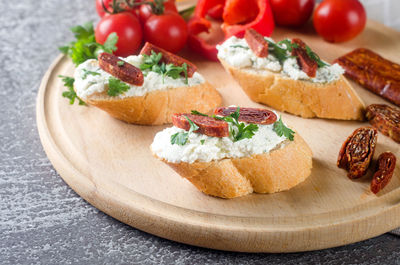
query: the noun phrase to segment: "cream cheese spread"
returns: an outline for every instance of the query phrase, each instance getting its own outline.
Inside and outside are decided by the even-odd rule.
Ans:
[[[329,65],[318,68],[316,75],[314,78],[309,77],[306,73],[301,70],[295,58],[288,58],[281,64],[277,58],[274,55],[270,54],[265,58],[260,58],[255,55],[249,47],[245,39],[233,36],[220,45],[217,46],[218,52],[218,57],[222,59],[232,66],[248,71],[250,71],[262,74],[262,70],[266,70],[282,74],[285,77],[296,80],[305,80],[317,83],[327,83],[338,80],[343,73],[344,75],[344,69],[338,64]],[[285,43],[280,46],[286,48]],[[269,38],[266,39],[273,42],[273,40]]]
[[[89,59],[77,67],[74,74],[75,81],[74,86],[77,94],[80,98],[85,99],[94,93],[100,93],[108,89],[108,80],[111,75],[100,68],[97,60],[93,59]],[[144,82],[142,86],[129,85],[130,89],[124,93],[115,97],[122,98],[136,96],[142,96],[152,91],[161,90],[166,90],[177,87],[188,86],[195,86],[205,82],[204,78],[197,72],[190,78],[188,78],[188,84],[185,83],[185,79],[183,78],[174,79],[170,77],[161,75],[155,72],[147,71],[144,74]],[[130,56],[126,58],[120,58],[123,60],[137,67],[142,63],[143,57],[140,55],[136,56]],[[87,71],[98,73],[98,75],[87,74]]]
[[[254,68],[260,70],[266,69],[275,72],[279,72],[283,69],[276,57],[271,54],[264,58],[257,57],[252,51],[244,38],[238,38],[234,36],[225,41],[222,45],[217,45],[218,52],[218,56],[228,63],[234,67],[241,68]]]
[[[229,137],[212,137],[197,133],[190,133],[187,143],[184,145],[171,144],[171,135],[181,132],[185,132],[184,130],[174,126],[163,130],[157,133],[151,146],[152,152],[159,157],[173,163],[185,162],[189,163],[198,162],[209,162],[213,160],[218,160],[226,158],[236,158],[247,157],[256,154],[268,153],[273,150],[283,147],[286,143],[286,138],[283,136],[278,136],[273,129],[273,124],[269,125],[259,125],[259,129],[251,139],[243,139],[235,142]]]

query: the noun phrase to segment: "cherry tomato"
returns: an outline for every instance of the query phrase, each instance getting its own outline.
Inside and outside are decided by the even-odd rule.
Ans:
[[[330,42],[340,42],[347,41],[354,38],[362,32],[366,23],[366,13],[364,8],[358,0],[325,0],[316,9],[313,20],[316,31],[320,35],[326,40]]]
[[[162,48],[171,52],[175,53],[183,48],[187,40],[188,35],[188,31],[186,23],[182,17],[177,14],[169,12],[165,12],[164,14],[158,15],[152,15],[144,24],[144,32],[145,40]]]
[[[107,7],[107,9],[109,12],[113,12],[112,6],[113,0],[96,0],[96,10],[98,14],[101,18],[107,14],[104,9],[102,2],[103,2],[105,7]],[[131,13],[136,16],[137,16],[136,11],[136,9],[128,7],[125,2],[120,0],[120,7]]]
[[[315,0],[270,0],[271,5],[275,21],[278,25],[283,26],[296,27],[300,27],[304,25],[309,19],[312,14],[313,8],[314,10]]]
[[[139,11],[139,18],[142,23],[145,23],[150,16],[153,15],[151,7],[147,4],[144,4],[140,6]],[[175,4],[175,0],[169,0],[164,2],[164,13],[172,12],[174,13],[178,13],[178,11]]]
[[[142,29],[138,19],[132,14],[127,12],[122,13],[114,14],[103,17],[98,24],[95,30],[95,38],[98,43],[103,44],[106,40],[109,34],[114,32],[118,35],[117,50],[114,54],[116,55],[125,57],[134,54],[140,47],[142,43],[143,37]]]

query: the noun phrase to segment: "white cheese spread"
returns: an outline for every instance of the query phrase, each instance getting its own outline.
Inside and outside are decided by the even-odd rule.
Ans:
[[[77,67],[74,74],[75,81],[74,86],[77,94],[80,98],[85,99],[94,93],[100,93],[108,89],[108,80],[111,75],[100,68],[97,60],[93,59],[89,59]],[[205,82],[203,77],[197,72],[190,78],[188,78],[188,84],[185,83],[184,77],[176,79],[167,76],[163,76],[155,72],[149,71],[144,73],[144,82],[142,86],[129,85],[130,89],[124,93],[117,96],[116,97],[122,98],[136,96],[142,96],[152,91],[161,90],[165,90],[177,87],[198,85]],[[137,67],[139,67],[143,60],[143,56],[139,55],[137,56],[130,56],[126,58],[120,58],[123,60]],[[87,71],[98,73],[98,75],[87,74]]]
[[[281,65],[278,59],[274,55],[270,54],[265,58],[258,58],[249,47],[245,39],[233,36],[227,40],[222,44],[217,46],[218,52],[218,57],[222,59],[232,66],[245,70],[263,74],[261,70],[265,70],[280,73],[285,77],[296,80],[305,80],[317,83],[326,83],[338,80],[343,73],[344,75],[344,70],[340,65],[336,64],[326,66],[318,68],[316,75],[314,78],[309,77],[306,73],[301,70],[295,58],[288,58]],[[280,46],[286,48],[285,43]],[[270,41],[274,41],[271,38],[266,38]]]
[[[233,36],[227,40],[221,45],[217,45],[218,53],[218,57],[222,58],[227,62],[234,67],[243,68],[254,68],[260,70],[266,69],[275,72],[280,72],[282,68],[278,60],[273,55],[269,55],[264,58],[257,57],[252,51],[249,47],[245,39],[239,38]]]
[[[243,139],[235,142],[229,137],[212,137],[196,133],[190,133],[187,143],[184,145],[171,144],[171,135],[181,132],[185,132],[184,130],[174,126],[157,133],[151,146],[152,152],[161,158],[173,163],[185,162],[189,163],[198,162],[209,162],[213,160],[218,160],[226,158],[234,158],[247,157],[256,154],[268,153],[273,150],[284,147],[286,138],[278,136],[273,129],[273,124],[269,125],[259,125],[259,129],[251,139]]]

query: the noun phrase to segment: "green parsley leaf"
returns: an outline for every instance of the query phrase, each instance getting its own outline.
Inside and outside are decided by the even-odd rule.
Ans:
[[[291,40],[287,39],[285,39],[283,40],[278,42],[278,45],[281,46],[284,44],[285,45],[287,50],[290,52],[294,51],[293,50],[293,48],[297,48],[299,47],[297,43],[292,43]]]
[[[247,50],[250,48],[245,46],[239,45],[232,45],[229,47],[236,48],[241,48]]]
[[[103,46],[105,52],[112,53],[112,52],[117,50],[117,49],[116,45],[118,41],[118,37],[116,33],[114,32],[110,34],[109,35],[106,40]]]
[[[121,67],[122,66],[126,63],[123,61],[117,61],[117,65]]]
[[[199,127],[192,121],[186,116],[185,115],[185,119],[189,122],[190,126],[189,133],[190,133],[199,129]]]
[[[118,79],[113,77],[109,77],[108,82],[108,89],[107,94],[110,96],[116,96],[123,93],[124,92],[128,91],[130,88],[131,87],[127,84]]]
[[[322,61],[318,55],[314,52],[313,52],[309,46],[306,46],[306,51],[310,58],[315,61],[317,62],[319,68],[326,66],[328,66],[330,65]]]
[[[69,99],[69,102],[71,105],[74,104],[75,100],[78,99],[79,103],[79,105],[86,105],[84,101],[83,101],[77,96],[73,86],[74,84],[75,79],[71,77],[60,75],[58,77],[62,78],[64,85],[68,90],[63,92],[62,95],[64,97]]]
[[[74,34],[75,38],[80,39],[88,38],[89,37],[94,34],[94,30],[93,23],[91,22],[87,22],[82,25],[78,25],[70,28],[70,29]]]
[[[142,55],[144,59],[142,65],[141,63],[140,68],[142,71],[146,71],[144,70],[155,72],[163,76],[163,83],[164,81],[164,77],[167,76],[171,78],[176,79],[180,78],[182,73],[184,74],[185,78],[185,84],[188,84],[187,65],[186,63],[183,63],[182,66],[177,66],[173,64],[165,64],[164,62],[160,62],[162,58],[162,53],[158,53],[158,54],[153,51],[152,51],[150,56],[145,54]]]
[[[294,139],[294,136],[295,132],[289,128],[285,126],[285,125],[283,122],[281,116],[280,119],[274,123],[273,128],[273,129],[279,137],[280,136],[284,136],[291,141],[295,140]]]
[[[88,75],[92,75],[95,76],[100,75],[100,73],[92,71],[86,70],[87,69],[82,69],[84,73],[83,74],[81,77],[84,81],[86,79]]]
[[[198,115],[208,117],[208,115],[200,112],[196,110],[191,110],[191,114],[196,115]]]
[[[205,139],[201,139],[200,141],[202,146],[203,144],[204,146],[205,140]]]
[[[281,65],[286,59],[295,57],[290,54],[293,50],[295,48],[299,48],[298,44],[290,42],[292,41],[288,39],[285,39],[281,41],[280,41],[276,44],[270,40],[266,39],[269,44],[269,51],[280,61]],[[314,52],[313,52],[309,46],[306,46],[306,51],[309,56],[313,60],[317,63],[319,68],[326,66],[330,65],[322,61],[318,55]],[[286,48],[283,48],[282,45],[286,46]]]
[[[192,6],[191,6],[183,10],[179,11],[179,15],[186,21],[190,19],[190,18],[194,12],[196,6],[194,5]]]
[[[94,28],[92,22],[88,22],[84,24],[72,27],[71,30],[75,36],[76,40],[71,42],[67,45],[59,47],[60,51],[70,57],[75,65],[79,65],[89,59],[97,59],[98,55],[103,52],[107,52],[111,53],[117,49],[116,44],[118,40],[118,36],[115,32],[110,34],[109,35],[105,43],[102,45],[96,42],[95,37]]]
[[[176,66],[172,64],[167,64],[165,70],[165,75],[167,75],[172,78],[175,79],[179,78],[180,74],[182,71],[182,67]]]
[[[58,48],[63,54],[67,55],[68,54],[69,46],[61,46]]]
[[[172,145],[175,144],[183,146],[184,145],[187,143],[188,137],[189,134],[187,132],[183,133],[184,132],[178,132],[180,133],[176,133],[172,135],[171,136],[171,143]]]
[[[269,52],[277,58],[281,65],[287,59],[291,57],[290,53],[289,55],[288,52],[288,48],[286,48],[286,49],[277,44],[273,42],[268,39],[264,39],[268,42],[268,48]]]
[[[258,125],[254,124],[248,124],[246,127],[246,124],[238,121],[240,114],[240,109],[241,108],[237,107],[236,111],[227,116],[223,117],[217,116],[212,116],[217,119],[226,121],[227,122],[231,123],[230,132],[230,134],[234,142],[239,141],[243,139],[250,139],[256,134],[254,133],[258,131]]]
[[[141,71],[148,70],[148,69],[152,70],[153,66],[158,66],[159,63],[162,57],[162,53],[158,53],[158,54],[153,51],[151,51],[151,55],[150,56],[145,54],[142,55],[144,59],[143,58],[143,62],[140,66]]]
[[[172,146],[173,144],[182,145],[182,146],[186,144],[188,140],[189,136],[189,134],[199,129],[199,127],[192,121],[186,116],[184,116],[187,121],[189,122],[190,126],[190,128],[188,132],[181,132],[171,135],[171,142]]]

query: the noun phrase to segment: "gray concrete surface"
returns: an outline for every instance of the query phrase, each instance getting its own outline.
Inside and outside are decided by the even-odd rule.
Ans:
[[[0,17],[0,98],[1,102],[0,121],[0,264],[194,264],[367,264],[400,264],[400,238],[391,234],[387,234],[362,242],[342,247],[314,252],[289,254],[254,254],[232,253],[199,248],[168,241],[134,229],[104,214],[84,201],[62,181],[46,157],[39,140],[35,119],[35,98],[42,77],[49,65],[59,53],[56,47],[72,39],[68,27],[91,20],[96,21],[97,17],[94,10],[94,0],[45,0],[37,1],[29,0],[11,1],[1,0],[0,7],[2,13]]]

